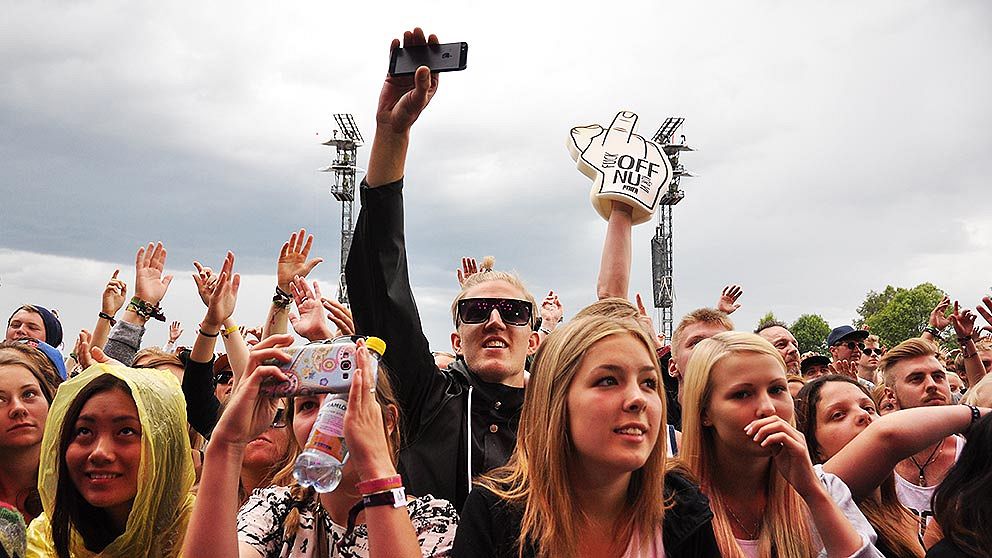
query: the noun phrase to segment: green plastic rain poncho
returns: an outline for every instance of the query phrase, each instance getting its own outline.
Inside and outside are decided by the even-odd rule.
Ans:
[[[186,407],[180,384],[172,374],[154,369],[135,369],[100,364],[93,366],[60,386],[50,408],[42,445],[39,478],[39,489],[44,512],[30,524],[28,531],[28,556],[55,556],[49,520],[54,505],[58,476],[58,438],[69,407],[79,392],[89,383],[103,374],[111,374],[125,381],[130,387],[142,426],[141,455],[138,490],[129,515],[125,532],[104,549],[100,557],[171,557],[179,555],[193,504],[193,497],[190,492],[195,476],[187,430]],[[71,544],[72,557],[91,557],[95,554],[87,550],[78,534],[73,529]]]

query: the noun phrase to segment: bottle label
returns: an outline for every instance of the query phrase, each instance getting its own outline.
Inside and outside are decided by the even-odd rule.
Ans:
[[[344,441],[344,416],[347,409],[347,399],[335,397],[328,397],[323,404],[308,439],[306,450],[315,450],[329,455],[337,459],[339,463],[343,463],[347,453],[347,447]]]

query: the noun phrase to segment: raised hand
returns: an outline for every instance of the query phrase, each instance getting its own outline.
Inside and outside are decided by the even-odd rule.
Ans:
[[[318,283],[314,281],[312,289],[302,277],[297,276],[292,284],[292,293],[300,316],[290,313],[289,320],[292,326],[297,333],[311,341],[323,340],[333,337],[324,315],[324,308]]]
[[[386,78],[381,91],[376,112],[377,126],[396,134],[405,134],[427,106],[437,89],[439,81],[437,72],[431,73],[427,67],[420,67],[413,76],[390,76]],[[427,44],[438,44],[438,38],[432,34],[426,38],[423,30],[419,27],[403,33],[403,48]],[[390,51],[400,46],[400,40],[394,38],[390,46]]]
[[[929,325],[939,330],[945,329],[950,324],[950,319],[945,315],[947,310],[950,305],[950,300],[949,296],[945,296],[932,311],[929,318]]]
[[[548,295],[543,299],[540,309],[540,313],[542,320],[542,326],[549,330],[554,330],[557,324],[561,321],[563,314],[563,307],[557,295],[554,291],[549,291]]]
[[[92,347],[92,334],[84,328],[80,333],[74,349],[79,366],[84,370],[95,364],[107,364],[119,366],[124,366],[120,362],[107,356],[100,347]]]
[[[224,410],[212,434],[211,442],[243,447],[270,427],[276,411],[278,399],[260,395],[259,391],[263,382],[268,379],[279,382],[288,380],[287,376],[277,367],[263,363],[272,359],[282,362],[291,362],[291,357],[280,348],[291,346],[294,338],[289,334],[272,335],[259,343],[249,355],[246,372],[241,381],[237,383],[228,399]]]
[[[359,340],[357,344],[356,356],[357,366],[349,392],[347,409],[344,419],[344,436],[350,452],[350,458],[354,463],[360,478],[366,480],[385,477],[395,474],[386,438],[383,411],[376,398],[376,379],[372,371],[372,359],[363,341]]]
[[[192,263],[198,272],[192,276],[197,288],[200,297],[205,306],[209,306],[210,297],[217,284],[219,277],[213,273],[212,269],[208,267],[203,267],[197,260]]]
[[[478,266],[475,258],[467,257],[462,257],[462,268],[457,270],[456,271],[456,275],[459,285],[463,286],[466,279],[478,272]]]
[[[664,342],[665,336],[657,334],[653,324],[653,321],[648,313],[639,292],[635,296],[636,303],[639,314],[637,320],[647,332],[655,344],[655,350],[659,349],[664,346]]]
[[[857,374],[856,360],[841,360],[839,361],[834,361],[827,366],[831,373],[847,376],[856,380]]]
[[[126,283],[118,277],[120,270],[116,269],[106,286],[103,292],[102,297],[101,311],[110,316],[114,316],[126,302],[127,288]]]
[[[158,305],[164,297],[173,278],[172,274],[163,276],[166,257],[166,250],[160,241],[158,244],[151,243],[146,247],[139,248],[136,255],[135,270],[135,295],[141,300],[153,305]]]
[[[240,284],[240,275],[232,272],[235,258],[233,253],[229,251],[222,266],[216,285],[211,294],[203,324],[218,328],[233,314],[237,301],[237,296]]]
[[[736,302],[743,293],[743,292],[739,285],[728,285],[723,290],[720,298],[717,303],[717,309],[724,313],[729,315],[742,306]]]
[[[170,324],[169,331],[169,343],[175,343],[183,333],[183,330],[179,321],[174,321]]]
[[[984,305],[979,305],[976,309],[978,312],[989,325],[992,326],[992,297],[986,296],[982,298],[982,304]],[[986,329],[984,326],[982,329]]]
[[[277,265],[277,285],[285,292],[291,294],[292,284],[296,276],[304,278],[319,264],[324,260],[320,258],[308,259],[314,238],[312,234],[308,235],[302,227],[298,232],[294,232],[286,243],[282,245]]]
[[[973,336],[975,332],[975,323],[978,315],[971,313],[970,309],[959,310],[959,303],[955,300],[953,310],[949,318],[949,320],[954,329],[959,342],[965,342]]]
[[[350,309],[338,301],[322,297],[321,299],[324,309],[328,311],[327,317],[333,322],[338,329],[337,335],[354,335],[356,332],[352,313]]]

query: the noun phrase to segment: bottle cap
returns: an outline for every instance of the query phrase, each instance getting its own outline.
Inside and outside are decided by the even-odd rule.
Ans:
[[[366,345],[369,350],[374,352],[381,357],[384,353],[386,349],[386,345],[385,341],[377,337],[369,336],[365,341]]]

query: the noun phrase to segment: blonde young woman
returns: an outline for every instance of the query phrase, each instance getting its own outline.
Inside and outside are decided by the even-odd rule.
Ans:
[[[750,333],[726,332],[698,343],[688,366],[684,384],[683,439],[680,460],[699,478],[703,492],[709,496],[714,516],[714,529],[721,553],[726,557],[778,556],[783,557],[881,557],[873,545],[875,534],[852,500],[850,491],[839,478],[812,466],[803,436],[794,427],[794,404],[787,385],[786,366],[779,352],[765,339]]]
[[[697,488],[678,473],[666,472],[665,403],[653,341],[636,321],[592,315],[574,320],[547,337],[537,354],[524,401],[515,449],[507,465],[483,475],[465,502],[452,553],[455,557],[648,556],[718,556],[707,502]]]

